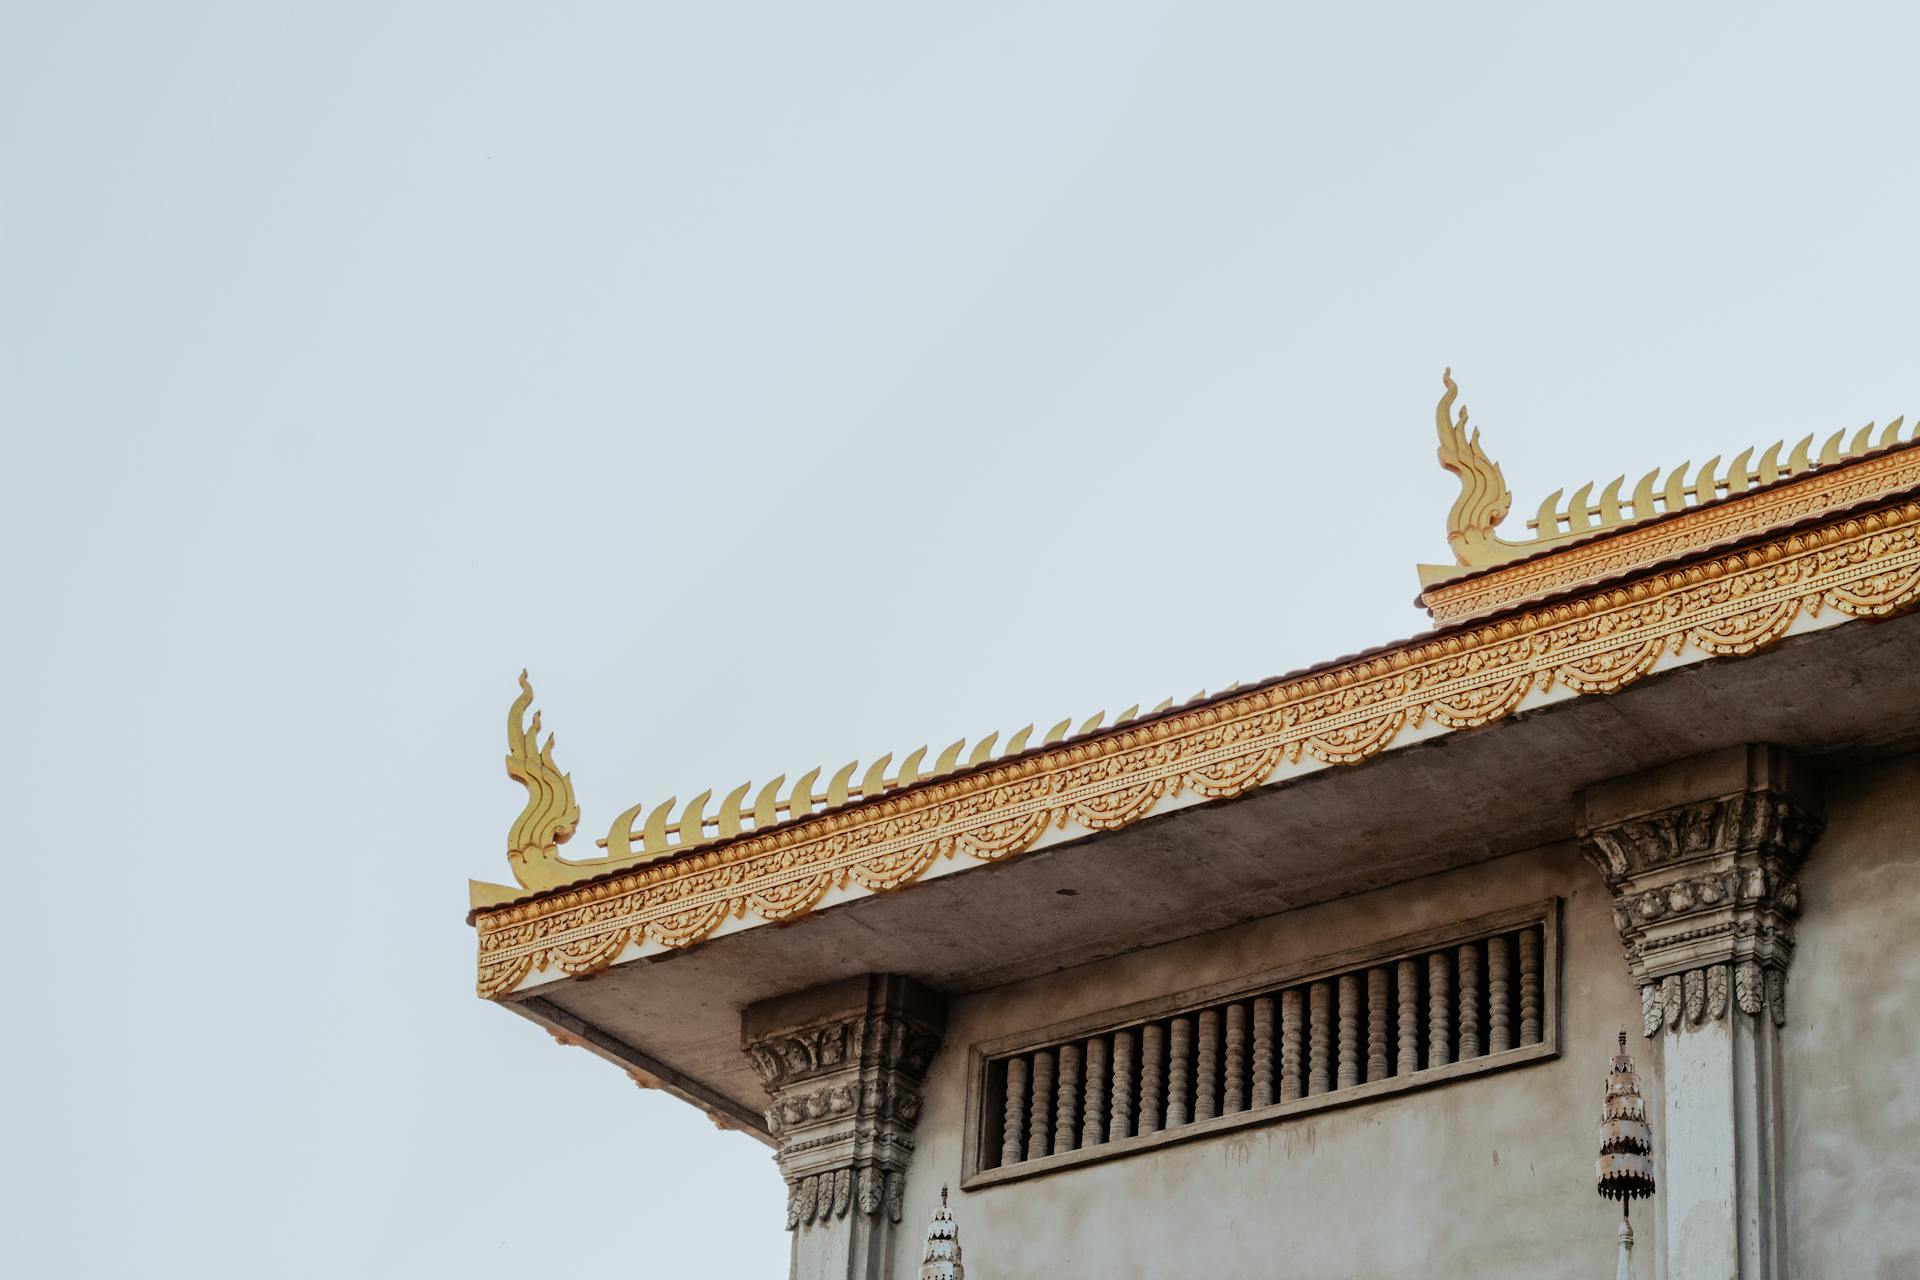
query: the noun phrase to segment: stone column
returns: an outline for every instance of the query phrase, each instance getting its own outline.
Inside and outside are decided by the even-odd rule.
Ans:
[[[1778,1280],[1786,1269],[1779,1030],[1786,1017],[1785,991],[1798,903],[1796,875],[1822,825],[1818,781],[1777,747],[1748,744],[1592,787],[1584,796],[1583,848],[1612,891],[1614,917],[1642,1003],[1644,1035],[1659,1042],[1663,1107],[1656,1120],[1655,1149],[1664,1153],[1659,1191],[1665,1276]]]
[[[941,1041],[945,1006],[938,995],[901,976],[867,975],[748,1006],[742,1018],[744,1051],[772,1099],[766,1118],[779,1146],[775,1157],[790,1190],[785,1224],[794,1234],[790,1274],[793,1280],[890,1280],[893,1227],[900,1222],[905,1178],[914,1147],[911,1135],[921,1108],[920,1084]]]

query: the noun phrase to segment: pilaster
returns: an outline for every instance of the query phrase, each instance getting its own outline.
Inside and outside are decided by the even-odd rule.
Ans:
[[[891,1236],[901,1217],[905,1179],[914,1148],[911,1134],[920,1113],[922,1081],[941,1040],[945,1007],[939,995],[896,975],[868,975],[752,1005],[743,1014],[743,1048],[769,1094],[768,1127],[779,1143],[775,1157],[790,1190],[785,1224],[794,1234],[791,1273],[794,1280],[888,1280],[891,1274]]]
[[[1700,756],[1648,773],[1602,783],[1584,794],[1583,848],[1608,885],[1628,969],[1641,994],[1644,1036],[1659,1043],[1663,1107],[1657,1132],[1665,1168],[1661,1183],[1664,1274],[1673,1279],[1701,1277],[1775,1280],[1785,1269],[1779,1031],[1786,1018],[1786,989],[1799,903],[1798,872],[1822,826],[1818,781],[1777,746],[1750,744]]]

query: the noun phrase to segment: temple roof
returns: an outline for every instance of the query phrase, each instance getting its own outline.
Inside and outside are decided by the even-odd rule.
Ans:
[[[1439,629],[1242,688],[1081,722],[952,744],[927,765],[927,748],[839,767],[821,787],[822,769],[731,788],[711,813],[712,789],[677,810],[677,801],[634,804],[613,820],[600,858],[571,861],[559,855],[580,817],[571,783],[525,718],[533,697],[526,679],[510,713],[508,772],[528,788],[528,804],[510,834],[509,860],[519,887],[474,884],[471,918],[480,932],[480,994],[496,998],[642,956],[678,952],[719,935],[784,921],[1037,849],[1116,831],[1199,804],[1228,799],[1555,703],[1620,690],[1657,671],[1757,651],[1787,636],[1906,610],[1920,595],[1920,448],[1900,423],[1836,433],[1815,453],[1811,441],[1741,451],[1723,474],[1718,461],[1650,473],[1622,500],[1623,480],[1544,501],[1530,540],[1508,541],[1494,533],[1511,503],[1503,478],[1470,429],[1450,372],[1436,413],[1441,463],[1462,482],[1446,528],[1457,564],[1422,568],[1423,602]]]
[[[1591,481],[1563,503],[1558,489],[1541,502],[1530,539],[1510,542],[1494,533],[1512,504],[1499,466],[1487,456],[1462,404],[1450,418],[1459,390],[1448,369],[1436,414],[1440,464],[1459,478],[1462,492],[1449,513],[1447,535],[1458,559],[1454,566],[1423,565],[1421,602],[1441,625],[1457,624],[1551,598],[1571,588],[1599,586],[1634,572],[1870,504],[1910,487],[1920,466],[1904,418],[1831,434],[1815,455],[1811,432],[1781,458],[1784,439],[1759,452],[1745,447],[1723,471],[1718,454],[1690,474],[1690,463],[1648,471],[1623,501],[1624,472],[1591,503]],[[895,761],[891,751],[866,764],[850,760],[820,784],[825,769],[813,766],[788,786],[784,773],[756,788],[746,781],[730,789],[710,815],[714,788],[704,789],[675,814],[677,798],[636,804],[620,813],[596,844],[605,854],[588,859],[562,859],[556,849],[572,837],[579,815],[569,779],[552,763],[552,740],[538,744],[540,714],[523,728],[533,695],[526,672],[508,719],[508,773],[529,788],[529,802],[510,835],[508,856],[520,888],[472,882],[471,904],[475,911],[525,902],[545,893],[596,881],[618,871],[828,815],[860,802],[1072,746],[1083,740],[1150,725],[1430,641],[1438,632],[1429,632],[1217,694],[1195,693],[1176,710],[1171,697],[1144,713],[1132,705],[1107,723],[1105,713],[1061,719],[1033,742],[1036,726],[950,743],[929,765],[924,744]]]

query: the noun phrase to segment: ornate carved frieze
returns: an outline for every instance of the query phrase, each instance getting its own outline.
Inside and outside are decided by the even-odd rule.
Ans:
[[[906,1173],[915,1147],[911,1135],[921,1112],[921,1084],[940,1044],[943,1019],[938,998],[900,977],[875,976],[753,1007],[748,1016],[743,1051],[768,1093],[767,1127],[778,1143],[776,1158],[789,1187],[787,1227],[801,1232],[853,1216],[899,1222]]]
[[[1817,788],[1786,755],[1774,747],[1752,744],[1633,779],[1620,780],[1589,792],[1582,847],[1613,893],[1613,914],[1631,973],[1640,988],[1645,1036],[1724,1019],[1732,1008],[1784,1022],[1784,991],[1799,904],[1798,872],[1822,825]],[[1693,786],[1719,793],[1704,799],[1676,800],[1676,794]]]

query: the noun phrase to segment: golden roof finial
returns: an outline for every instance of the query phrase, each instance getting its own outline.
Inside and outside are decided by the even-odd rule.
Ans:
[[[552,758],[554,738],[550,732],[544,746],[538,743],[541,721],[539,712],[534,710],[530,727],[523,722],[534,696],[526,669],[518,676],[521,692],[510,707],[507,724],[509,751],[505,759],[508,774],[527,788],[528,796],[525,807],[510,829],[507,854],[518,881],[525,888],[542,888],[548,877],[542,875],[542,868],[560,861],[557,848],[573,836],[580,816],[569,775],[559,771]]]
[[[1457,420],[1450,421],[1449,414],[1459,391],[1449,368],[1443,371],[1444,393],[1436,408],[1436,423],[1439,440],[1438,456],[1441,466],[1458,477],[1462,488],[1448,515],[1448,537],[1460,565],[1474,564],[1489,545],[1497,542],[1493,531],[1507,517],[1512,498],[1499,465],[1491,460],[1480,446],[1477,427],[1468,436],[1468,409],[1460,405]]]
[[[509,710],[507,726],[509,751],[505,759],[508,774],[527,788],[527,803],[509,831],[507,856],[519,888],[470,880],[470,904],[476,908],[500,905],[522,896],[523,892],[559,888],[595,874],[646,860],[641,856],[571,860],[562,857],[557,850],[575,834],[580,815],[569,775],[560,771],[552,758],[554,739],[550,732],[544,745],[538,742],[541,714],[534,711],[530,725],[524,720],[534,695],[526,670],[519,677],[521,691]]]

